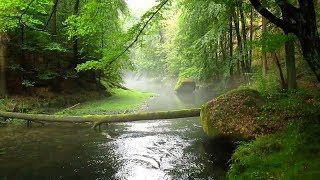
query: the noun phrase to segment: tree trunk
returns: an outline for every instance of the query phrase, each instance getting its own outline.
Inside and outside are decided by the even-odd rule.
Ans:
[[[297,87],[296,74],[295,57],[295,52],[294,41],[292,38],[288,38],[288,40],[285,44],[286,61],[287,75],[287,81],[288,89],[296,89]]]
[[[21,57],[20,59],[21,63],[20,63],[22,68],[26,69],[24,68],[26,68],[26,63],[25,58],[26,60],[25,53],[25,46],[24,48],[25,44],[25,41],[26,37],[25,28],[22,24],[21,26]]]
[[[264,78],[267,74],[268,69],[267,60],[267,54],[264,43],[262,46],[262,71]],[[264,17],[262,17],[262,34],[263,38],[267,38],[265,36],[265,34],[267,30],[267,19]]]
[[[220,41],[220,45],[222,57],[222,60],[225,61],[226,59],[226,55],[225,42],[224,35],[223,35],[219,38],[221,38]]]
[[[243,62],[242,59],[242,39],[240,34],[239,19],[238,15],[235,9],[234,14],[234,18],[233,16],[235,28],[236,33],[237,41],[239,56],[237,62],[237,68],[238,74],[241,74],[240,69],[240,61],[241,63]],[[242,66],[243,68],[243,65]]]
[[[317,28],[316,14],[314,5],[313,0],[300,0],[299,3],[300,3],[300,7],[302,14],[301,18],[299,22],[300,25],[299,29],[299,33],[295,35],[297,35],[301,44],[303,52],[303,55],[305,59],[316,76],[319,82],[320,82],[320,39],[319,34]]]
[[[251,67],[249,65],[248,53],[247,44],[247,37],[246,20],[245,15],[243,10],[243,6],[241,2],[239,9],[241,22],[242,36],[242,42],[243,58],[244,68],[243,68],[246,73],[249,73],[251,71]]]
[[[251,8],[250,13],[250,41],[252,45],[254,32],[253,27],[253,20],[254,22],[253,15],[253,8]],[[249,64],[251,68],[253,57],[253,55],[252,46],[249,51],[249,62],[250,60]]]
[[[281,66],[279,59],[276,53],[273,53],[272,56],[275,63],[278,69],[279,73],[279,77],[281,89],[287,89],[287,85],[285,81],[285,80]]]
[[[231,79],[233,79],[234,69],[233,54],[233,29],[232,20],[233,20],[232,16],[230,16],[229,29],[229,50],[230,62],[229,60],[230,66],[230,75]]]
[[[57,0],[53,0],[53,3],[57,5],[56,6],[53,13],[51,23],[51,32],[52,30],[51,34],[51,38],[54,42],[56,40],[57,34],[57,14],[58,2]]]
[[[129,122],[145,120],[173,119],[191,117],[196,117],[200,116],[200,111],[199,107],[194,109],[188,109],[172,111],[149,112],[145,113],[124,114],[114,115],[98,115],[76,116],[64,116],[54,115],[32,114],[17,113],[7,112],[0,112],[0,117],[8,118],[12,118],[41,123],[45,122],[50,123],[93,123],[93,128],[94,128],[104,123],[110,123]]]
[[[73,43],[73,61],[72,66],[74,69],[79,62],[79,58],[78,41],[78,36],[76,35],[74,35],[72,39]],[[75,0],[74,4],[74,8],[73,13],[75,16],[78,16],[79,12],[79,8],[80,0]],[[77,32],[77,29],[75,29],[75,32]]]
[[[7,64],[6,55],[6,48],[7,44],[6,35],[5,33],[0,33],[0,97],[6,96],[7,92],[6,85],[6,62]]]
[[[302,47],[304,59],[306,60],[309,65],[309,66],[316,76],[319,82],[320,82],[320,43],[319,38],[316,38],[319,40],[314,40],[309,37],[305,37],[307,38],[303,38],[299,39],[300,42]]]

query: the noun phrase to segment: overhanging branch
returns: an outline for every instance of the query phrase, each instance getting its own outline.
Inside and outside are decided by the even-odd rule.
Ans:
[[[28,26],[23,20],[22,21],[24,15],[27,13],[31,6],[34,2],[36,0],[32,0],[28,5],[21,15],[20,14],[19,23],[21,24],[25,27],[29,28],[30,30],[39,31],[45,31],[49,24],[55,11],[56,11],[59,0],[55,0],[55,2],[53,6],[53,8],[47,21],[43,27],[41,28],[36,28]]]
[[[139,38],[142,34],[145,29],[150,22],[155,16],[169,1],[170,0],[166,0],[162,2],[162,3],[157,10],[153,13],[152,14],[149,18],[144,24],[142,28],[141,28],[139,32],[136,36],[133,42],[128,45],[125,50],[124,50],[112,60],[109,62],[109,66],[110,65],[120,58],[123,55],[137,42]]]
[[[285,21],[284,20],[277,17],[268,10],[261,4],[260,0],[250,0],[251,3],[254,7],[259,13],[277,26],[284,30],[284,31],[291,32],[295,33],[296,31],[292,23]]]

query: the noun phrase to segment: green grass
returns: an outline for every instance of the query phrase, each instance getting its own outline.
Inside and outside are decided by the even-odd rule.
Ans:
[[[305,123],[296,122],[288,126],[288,127],[285,131],[272,135],[261,137],[248,143],[242,143],[235,152],[232,157],[232,164],[228,174],[228,179],[320,179],[320,126],[319,122],[310,123],[310,119],[303,122]]]
[[[67,109],[57,113],[58,114],[71,115],[104,114],[110,114],[125,113],[135,111],[142,107],[146,100],[157,94],[152,93],[139,91],[135,90],[130,90],[114,89],[112,93],[114,94],[110,97],[104,99],[86,102],[76,107],[71,109]]]

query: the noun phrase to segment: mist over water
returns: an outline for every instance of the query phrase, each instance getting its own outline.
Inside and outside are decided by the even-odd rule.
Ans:
[[[159,110],[168,110],[181,109],[188,108],[199,107],[203,104],[211,99],[216,96],[216,92],[212,91],[209,89],[205,89],[197,88],[193,93],[189,93],[179,94],[174,91],[176,79],[163,78],[152,78],[142,75],[131,73],[129,73],[124,76],[124,86],[130,89],[134,89],[151,92],[154,92],[158,94],[158,96],[148,101],[148,111]]]

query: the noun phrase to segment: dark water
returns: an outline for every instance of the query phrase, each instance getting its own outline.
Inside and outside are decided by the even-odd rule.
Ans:
[[[0,179],[131,179],[141,180],[146,179],[154,180],[161,179],[224,179],[227,166],[226,162],[233,147],[226,138],[214,139],[208,139],[202,131],[198,118],[184,118],[184,119],[148,121],[114,124],[103,126],[100,131],[94,131],[85,125],[51,125],[28,128],[24,127],[12,127],[0,128]],[[186,97],[178,97],[173,93],[162,88],[152,86],[150,90],[156,91],[161,95],[148,102],[148,111],[186,108],[195,107],[209,99],[212,94],[205,98],[201,95],[194,95]],[[136,87],[140,83],[135,83]]]

